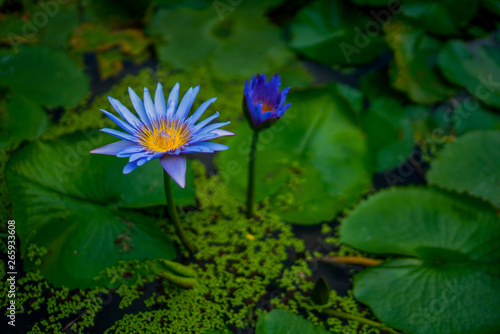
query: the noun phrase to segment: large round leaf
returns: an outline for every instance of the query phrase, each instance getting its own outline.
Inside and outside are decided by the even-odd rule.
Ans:
[[[438,52],[440,51],[442,46],[441,42],[425,34],[423,30],[417,29],[403,22],[402,21],[388,23],[384,28],[387,34],[386,38],[387,42],[394,53],[394,58],[390,65],[389,73],[394,88],[406,93],[413,102],[430,104],[445,100],[450,96],[454,94],[455,90],[447,86],[441,79],[436,70]]]
[[[458,34],[460,28],[467,24],[476,12],[478,0],[442,0],[438,1],[428,0],[414,0],[410,2],[404,2],[401,7],[403,15],[414,20],[414,22],[426,30],[435,34],[443,35]]]
[[[474,131],[466,134],[459,138],[453,143],[448,144],[439,154],[435,161],[432,163],[432,167],[428,174],[428,178],[429,182],[434,183],[442,187],[468,193],[482,198],[493,203],[496,207],[500,207],[500,153],[499,149],[500,145],[500,131]]]
[[[500,107],[500,85],[499,81],[500,75],[500,66],[498,60],[500,57],[500,48],[495,41],[491,40],[476,41],[475,43],[468,44],[458,40],[453,40],[444,45],[439,55],[439,65],[445,76],[452,82],[466,87],[469,92],[488,105],[496,107]]]
[[[17,95],[11,95],[5,105],[0,105],[1,110],[0,115],[0,147],[4,147],[15,138],[18,142],[26,139],[30,140],[38,138],[45,130],[48,124],[48,119],[47,115],[40,105],[23,96]]]
[[[258,319],[255,334],[287,334],[291,333],[310,334],[326,334],[331,333],[323,327],[313,325],[311,322],[297,315],[291,313],[285,310],[276,309],[266,314],[261,314]]]
[[[498,265],[500,258],[500,248],[497,243],[500,238],[500,219],[493,208],[485,202],[467,196],[426,188],[393,188],[374,195],[354,209],[341,225],[341,240],[364,251],[389,254],[397,254],[412,257],[389,260],[378,266],[364,270],[355,276],[354,294],[361,301],[369,305],[377,316],[387,325],[413,333],[445,334],[470,333],[496,333],[500,331],[500,324],[497,320],[500,309],[500,272]]]
[[[401,164],[412,151],[414,146],[412,125],[410,119],[405,113],[405,109],[398,100],[385,97],[381,97],[371,102],[370,108],[363,114],[362,120],[363,128],[369,137],[369,144],[374,156],[375,170],[378,172],[388,170]]]
[[[28,270],[34,267],[26,258],[28,245],[33,244],[47,248],[48,252],[42,259],[41,271],[53,284],[71,287],[87,287],[92,285],[92,279],[105,268],[115,265],[119,260],[148,259],[162,258],[171,260],[175,255],[173,244],[157,225],[158,217],[151,217],[130,208],[165,204],[161,164],[156,161],[148,163],[128,175],[122,175],[122,168],[126,161],[112,156],[90,155],[90,149],[110,142],[108,136],[92,134],[87,137],[81,134],[69,135],[50,142],[37,141],[25,146],[13,154],[5,170],[18,233]],[[193,189],[182,190],[176,186],[177,203],[187,203],[193,200]]]
[[[58,106],[69,106],[76,105],[85,95],[88,91],[89,86],[89,82],[87,77],[82,70],[65,54],[48,48],[34,46],[30,47],[26,46],[21,48],[19,52],[15,54],[6,55],[0,58],[0,84],[8,86],[15,92],[28,97],[32,100],[43,105]]]
[[[345,4],[339,0],[317,0],[301,9],[290,26],[291,37],[290,46],[301,53],[314,60],[330,65],[353,65],[365,63],[378,57],[385,48],[385,43],[379,35],[382,26],[359,10]]]
[[[371,185],[371,176],[367,146],[363,134],[354,121],[354,112],[348,98],[333,90],[324,88],[290,92],[288,100],[292,105],[282,119],[272,127],[260,133],[256,164],[256,201],[272,195],[276,208],[284,219],[291,222],[310,224],[332,219],[340,211],[354,204]],[[227,176],[228,185],[237,197],[244,200],[247,186],[246,180],[249,148],[252,131],[246,122],[241,124],[236,131],[237,135],[229,140],[227,144],[233,149],[220,153],[219,166],[222,173]],[[277,194],[285,192],[294,198],[294,205],[284,206]],[[287,181],[297,182],[289,188]]]
[[[203,10],[195,10],[181,7],[171,10],[159,10],[152,19],[149,29],[158,40],[157,47],[159,55],[161,61],[172,65],[178,68],[186,68],[208,62],[212,66],[214,74],[226,78],[244,78],[259,73],[265,73],[273,71],[282,66],[292,59],[293,55],[287,48],[279,29],[268,22],[262,11],[263,1],[260,6],[254,6],[250,3],[241,3],[242,8],[234,8],[228,5],[221,11],[217,11],[218,6],[212,6]],[[216,4],[223,5],[223,1]]]

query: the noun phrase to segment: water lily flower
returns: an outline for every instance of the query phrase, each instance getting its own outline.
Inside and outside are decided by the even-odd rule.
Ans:
[[[199,91],[200,86],[188,90],[178,105],[180,84],[178,83],[173,87],[166,103],[163,92],[162,85],[158,82],[154,103],[147,88],[144,89],[144,101],[129,87],[129,93],[131,101],[139,117],[135,115],[119,101],[109,96],[109,101],[118,114],[120,118],[107,111],[100,109],[105,114],[125,132],[107,128],[100,130],[122,140],[93,150],[90,153],[113,155],[122,158],[129,158],[122,172],[126,175],[141,165],[158,158],[165,171],[183,188],[185,187],[186,161],[185,155],[191,153],[209,153],[225,150],[230,147],[219,143],[208,142],[209,140],[235,134],[220,128],[231,122],[208,124],[219,116],[218,112],[196,124],[205,111],[217,98],[212,98],[201,104],[197,110],[188,118],[190,110]]]
[[[246,79],[244,90],[244,100],[243,104],[244,112],[252,128],[256,129],[269,127],[275,123],[278,119],[282,117],[286,110],[290,107],[291,103],[285,104],[287,95],[291,87],[283,89],[280,93],[279,89],[281,84],[281,78],[276,73],[266,84],[266,76],[263,74],[259,74],[250,80],[250,84]]]
[[[255,186],[255,164],[257,145],[260,131],[273,125],[278,119],[282,117],[292,103],[285,104],[287,95],[290,91],[290,87],[284,89],[280,92],[279,88],[281,83],[280,77],[276,73],[266,84],[266,78],[264,74],[259,74],[250,80],[250,83],[246,80],[244,89],[243,112],[253,130],[253,134],[249,153],[247,197],[247,217],[250,218],[252,214],[254,200]]]

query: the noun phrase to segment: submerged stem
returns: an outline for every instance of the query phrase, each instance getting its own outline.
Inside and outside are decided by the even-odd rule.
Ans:
[[[357,321],[359,322],[384,331],[388,332],[392,334],[399,334],[399,333],[391,328],[388,327],[383,324],[361,317],[350,314],[343,312],[337,311],[330,309],[325,309],[321,311],[328,315],[333,316],[339,318]]]
[[[252,139],[249,156],[248,173],[247,197],[247,210],[246,214],[249,219],[252,215],[254,201],[255,185],[255,165],[256,149],[258,140],[259,132],[258,130],[254,130],[253,134]]]
[[[167,203],[167,207],[169,214],[170,218],[174,225],[178,236],[181,240],[183,244],[189,251],[191,253],[195,252],[196,248],[191,244],[186,235],[181,225],[180,221],[175,205],[173,194],[171,178],[165,170],[164,173],[164,182],[165,194]]]

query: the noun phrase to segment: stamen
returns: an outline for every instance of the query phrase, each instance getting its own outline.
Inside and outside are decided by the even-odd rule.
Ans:
[[[147,149],[154,152],[166,152],[175,150],[185,145],[189,141],[191,134],[186,124],[177,121],[169,122],[169,121],[160,119],[152,123],[152,127],[145,126],[140,130],[139,139],[140,143]]]

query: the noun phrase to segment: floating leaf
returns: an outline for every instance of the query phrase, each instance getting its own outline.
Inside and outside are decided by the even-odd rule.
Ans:
[[[377,253],[402,255],[409,257],[390,260],[380,265],[363,270],[355,276],[354,291],[356,298],[370,306],[377,317],[389,326],[413,333],[445,334],[468,333],[495,333],[500,331],[500,324],[497,319],[500,311],[500,272],[497,265],[500,260],[500,249],[497,244],[500,237],[500,220],[495,209],[485,202],[470,197],[428,188],[392,188],[374,195],[359,205],[342,223],[340,232],[342,241],[362,250]]]
[[[398,100],[383,97],[377,99],[372,102],[368,110],[364,113],[362,118],[363,128],[369,137],[368,141],[375,158],[375,170],[378,172],[390,169],[405,161],[407,156],[411,153],[414,147],[412,124],[405,111]]]
[[[459,34],[459,29],[467,24],[476,12],[478,0],[443,0],[439,1],[425,0],[414,0],[405,2],[401,6],[402,14],[411,19],[417,24],[425,29],[425,30],[435,34],[442,35]]]
[[[269,129],[260,132],[256,164],[256,202],[272,195],[273,205],[285,220],[296,223],[311,224],[332,219],[337,213],[354,204],[365,191],[370,188],[371,178],[367,148],[363,133],[356,124],[355,113],[351,106],[352,100],[331,89],[320,89],[294,90],[290,93],[288,99],[292,104],[282,119]],[[218,161],[220,170],[228,174],[228,187],[241,200],[245,199],[247,183],[246,179],[249,147],[252,131],[245,121],[234,132],[239,134],[226,142],[232,149],[221,153]],[[291,197],[293,205],[289,203],[290,197],[283,198],[284,194]]]
[[[452,40],[445,44],[439,55],[439,65],[445,76],[452,82],[466,87],[468,91],[489,106],[500,107],[500,66],[498,60],[500,57],[500,48],[495,41],[490,39],[475,42],[470,44],[457,40]]]
[[[0,84],[10,87],[16,93],[28,97],[33,101],[44,105],[57,106],[69,106],[76,105],[85,95],[88,91],[89,83],[87,76],[83,72],[66,54],[45,47],[25,46],[20,48],[19,53],[0,57]]]
[[[311,322],[297,315],[288,312],[287,310],[275,309],[266,314],[261,314],[258,319],[255,334],[287,334],[291,333],[310,334],[326,334],[331,333],[322,327],[313,325]]]
[[[291,39],[290,46],[310,58],[328,65],[353,65],[365,63],[378,57],[385,48],[385,43],[378,33],[382,30],[381,25],[357,9],[346,5],[341,0],[317,0],[301,9],[290,26]],[[371,24],[371,29],[364,28]]]
[[[84,288],[92,285],[94,277],[105,268],[115,265],[120,260],[149,259],[171,259],[176,255],[173,244],[157,225],[158,217],[148,216],[131,208],[165,204],[162,169],[159,163],[148,163],[127,176],[121,172],[126,161],[112,156],[90,155],[89,151],[93,148],[106,144],[107,136],[94,134],[90,136],[75,134],[62,137],[53,142],[34,142],[15,152],[9,161],[6,173],[18,234],[22,243],[22,254],[26,255],[28,245],[33,244],[47,248],[48,252],[42,259],[41,271],[53,285]],[[176,201],[180,204],[193,203],[193,190],[189,184],[185,191],[175,186]],[[25,258],[27,270],[33,269],[33,264]]]
[[[214,8],[208,8],[204,10],[194,10],[182,7],[171,10],[161,10],[156,13],[150,24],[149,29],[157,41],[157,48],[160,60],[177,68],[188,68],[208,61],[214,71],[214,74],[225,78],[239,78],[246,77],[259,73],[267,73],[293,60],[293,55],[289,52],[278,28],[269,23],[267,18],[262,14],[260,5],[254,8],[247,4],[244,11],[242,7],[219,15],[214,15]]]
[[[475,131],[466,134],[460,137],[453,143],[448,144],[438,155],[438,157],[433,161],[431,169],[428,174],[428,181],[445,188],[468,193],[472,195],[480,197],[490,202],[500,209],[500,167],[500,131]]]
[[[311,297],[314,303],[318,305],[323,305],[327,303],[329,299],[330,287],[328,283],[324,277],[320,277],[315,284],[313,289],[312,292]]]
[[[472,104],[464,103],[455,108],[453,112],[453,124],[458,136],[473,130],[487,130],[500,129],[500,114],[492,112],[485,109],[477,103]]]
[[[438,52],[441,50],[442,44],[437,40],[427,35],[421,30],[410,26],[400,21],[387,24],[384,28],[387,34],[386,40],[390,47],[394,53],[394,59],[390,64],[390,72],[389,72],[393,87],[407,94],[411,100],[417,103],[421,103],[432,104],[446,99],[455,93],[455,90],[447,86],[440,78],[436,70]]]
[[[480,0],[481,5],[488,10],[498,15],[500,15],[500,1],[498,0]]]
[[[0,147],[6,146],[10,141],[14,139],[18,141],[27,140],[32,140],[37,138],[46,130],[48,123],[48,117],[42,108],[36,103],[25,97],[18,95],[12,95],[6,104],[2,107],[6,109],[0,113]]]

